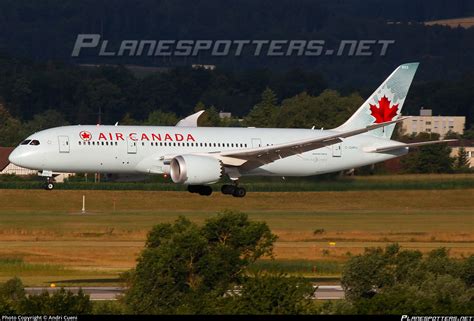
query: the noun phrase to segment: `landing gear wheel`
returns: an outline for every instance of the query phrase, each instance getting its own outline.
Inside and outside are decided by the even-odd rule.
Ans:
[[[44,186],[45,190],[53,190],[54,188],[54,184],[51,182],[46,182]]]
[[[187,188],[190,193],[198,193],[199,191],[199,190],[198,186],[194,185],[188,185],[188,187]]]
[[[201,186],[199,193],[200,195],[205,196],[210,196],[212,193],[213,192],[211,187],[209,186]]]
[[[232,194],[235,197],[244,197],[246,195],[246,191],[245,188],[241,187],[235,187],[235,188]]]
[[[222,185],[221,190],[222,193],[226,195],[232,195],[234,192],[236,188],[234,185]]]
[[[210,196],[212,193],[213,192],[211,187],[206,185],[188,185],[188,188],[187,188],[190,193],[198,193],[199,195],[206,196]]]

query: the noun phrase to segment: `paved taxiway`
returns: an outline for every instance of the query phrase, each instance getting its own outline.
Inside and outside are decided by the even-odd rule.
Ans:
[[[83,293],[90,295],[91,300],[114,300],[120,295],[126,290],[122,287],[82,287]],[[343,290],[340,286],[328,285],[320,285],[315,294],[315,299],[322,299],[326,300],[331,299],[344,299],[344,294]],[[36,295],[41,293],[45,291],[52,293],[59,290],[61,288],[41,287],[29,287],[25,289],[28,295]],[[78,287],[65,287],[66,290],[70,290],[74,293],[78,292],[80,288]]]

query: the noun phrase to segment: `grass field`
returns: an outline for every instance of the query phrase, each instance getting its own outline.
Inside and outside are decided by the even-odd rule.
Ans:
[[[279,177],[243,177],[241,182],[249,192],[281,192],[338,191],[383,190],[435,190],[458,189],[474,189],[474,174],[433,174],[389,175],[320,177],[289,177],[284,180]],[[76,178],[68,182],[56,184],[55,190],[121,190],[168,191],[186,191],[186,186],[175,184],[168,178],[154,177],[151,181],[133,182],[109,182],[103,181],[99,183],[80,181]],[[0,175],[0,189],[41,189],[44,181],[37,177],[31,177],[27,180],[12,176]],[[214,191],[220,191],[220,185],[213,185]]]
[[[154,224],[174,221],[178,215],[183,215],[198,223],[220,211],[229,209],[247,212],[251,219],[266,221],[279,238],[275,246],[276,262],[262,261],[257,263],[258,267],[274,271],[282,270],[315,278],[333,278],[340,274],[342,263],[350,255],[361,253],[366,246],[382,246],[391,242],[399,242],[404,248],[415,248],[427,251],[439,247],[448,247],[454,256],[466,256],[474,253],[474,189],[456,190],[402,190],[327,192],[251,192],[242,200],[214,193],[210,198],[181,192],[116,191],[94,191],[58,190],[50,192],[41,190],[0,190],[0,282],[18,274],[27,285],[44,285],[52,282],[65,285],[114,284],[120,273],[134,266],[136,258],[143,246],[147,233]],[[82,195],[86,196],[86,214],[81,214]],[[316,234],[312,232],[317,229],[325,231]]]

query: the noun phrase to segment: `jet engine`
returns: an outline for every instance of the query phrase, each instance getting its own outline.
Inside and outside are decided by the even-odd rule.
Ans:
[[[221,178],[224,173],[224,169],[221,161],[211,157],[195,155],[182,155],[172,158],[170,165],[170,175],[174,183],[193,185],[198,185],[211,184],[216,182]]]

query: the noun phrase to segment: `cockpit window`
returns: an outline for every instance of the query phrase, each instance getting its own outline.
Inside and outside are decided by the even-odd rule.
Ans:
[[[31,140],[25,140],[21,142],[20,145],[28,145],[29,144]]]
[[[40,142],[37,140],[32,140],[29,145],[36,145],[34,146],[40,145]]]

